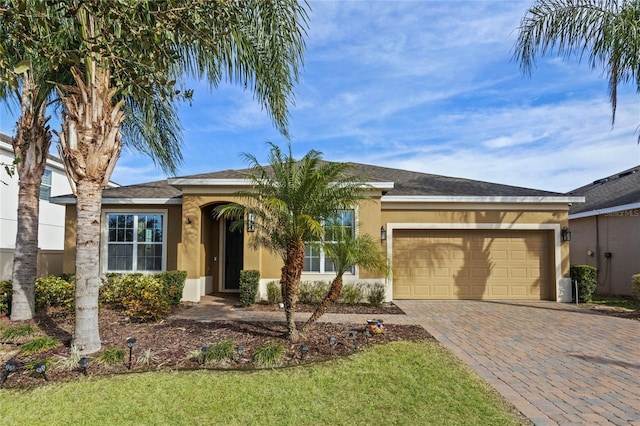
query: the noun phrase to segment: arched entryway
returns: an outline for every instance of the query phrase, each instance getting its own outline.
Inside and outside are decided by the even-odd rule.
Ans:
[[[215,208],[225,203],[216,203],[202,207],[202,230],[201,237],[206,275],[205,293],[239,292],[239,284],[240,272],[243,268],[244,248],[244,233],[242,229],[238,230],[232,230],[232,222],[223,218],[215,218],[213,213]]]

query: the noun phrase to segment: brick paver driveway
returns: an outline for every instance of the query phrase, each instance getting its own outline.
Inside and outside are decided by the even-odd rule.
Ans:
[[[395,303],[486,380],[535,424],[625,424],[640,425],[640,321],[611,317],[553,302],[427,301],[401,301]]]

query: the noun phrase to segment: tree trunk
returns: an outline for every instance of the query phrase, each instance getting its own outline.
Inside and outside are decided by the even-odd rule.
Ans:
[[[298,295],[300,278],[304,264],[304,259],[305,247],[303,241],[293,241],[288,245],[285,264],[282,268],[281,287],[288,331],[288,339],[294,343],[300,341],[300,335],[296,327],[294,313]]]
[[[115,104],[111,103],[116,90],[110,88],[110,75],[107,69],[97,66],[93,60],[90,69],[86,71],[86,82],[76,69],[72,69],[77,87],[65,87],[60,90],[62,103],[64,108],[63,115],[62,131],[58,134],[60,138],[61,154],[67,168],[68,175],[73,183],[77,200],[76,286],[76,310],[74,342],[80,349],[81,354],[91,354],[101,349],[98,319],[98,293],[100,281],[100,262],[99,251],[102,193],[109,180],[118,158],[122,147],[119,127],[125,117],[120,109],[123,102]]]
[[[320,305],[316,308],[312,315],[303,326],[301,330],[302,333],[306,332],[311,325],[320,318],[339,297],[343,286],[343,279],[342,275],[337,275],[334,279],[331,284],[330,290],[324,298]]]
[[[17,123],[17,133],[13,141],[14,154],[22,160],[16,165],[19,182],[17,220],[17,229],[12,274],[12,295],[11,320],[16,321],[32,319],[35,313],[35,282],[37,275],[38,238],[39,222],[39,191],[46,164],[46,160],[51,141],[51,135],[45,115],[45,106],[42,102],[38,108],[36,99],[39,88],[30,80],[29,75],[24,73],[21,103],[21,115]]]

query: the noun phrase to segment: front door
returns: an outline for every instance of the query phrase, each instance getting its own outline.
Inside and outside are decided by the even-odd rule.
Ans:
[[[243,268],[244,234],[242,230],[231,231],[231,221],[225,221],[224,255],[224,291],[235,291],[239,290],[239,286],[240,272]]]

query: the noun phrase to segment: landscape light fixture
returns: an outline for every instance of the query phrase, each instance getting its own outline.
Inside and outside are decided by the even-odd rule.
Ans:
[[[328,342],[330,347],[330,352],[332,356],[334,353],[334,347],[336,346],[337,342],[335,338],[335,337],[332,336],[328,338]]]
[[[365,334],[365,339],[367,346],[368,346],[370,342],[369,341],[372,336],[372,334],[368,327],[367,329],[366,327],[364,334]]]
[[[386,241],[387,237],[387,232],[384,227],[383,225],[380,230],[380,237],[381,241]]]
[[[41,375],[45,381],[48,381],[48,379],[46,375],[46,363],[44,362],[39,362],[34,366],[34,370],[36,373]]]
[[[309,350],[309,349],[308,345],[304,344],[303,343],[300,347],[301,359],[305,359],[307,354]]]
[[[2,376],[2,380],[0,384],[0,386],[4,385],[4,384],[7,379],[9,375],[17,369],[18,365],[17,361],[13,360],[9,360],[5,363],[4,367],[4,371]]]
[[[207,354],[209,351],[210,347],[208,346],[204,346],[201,348],[202,358],[202,362],[200,363],[204,364],[206,359]]]
[[[87,376],[87,370],[90,360],[90,358],[86,357],[81,357],[78,363],[83,375]]]
[[[358,350],[357,331],[352,331],[349,333],[349,337],[352,339],[355,351],[356,350]]]
[[[236,348],[236,350],[238,357],[238,362],[240,362],[242,358],[242,354],[244,353],[245,349],[246,348],[242,345],[238,345]]]
[[[563,242],[566,242],[571,241],[571,232],[570,228],[566,227],[563,227],[561,231],[561,238]]]
[[[130,337],[126,339],[126,343],[129,349],[129,359],[127,367],[130,371],[132,364],[132,350],[136,342],[136,338],[134,337]]]

